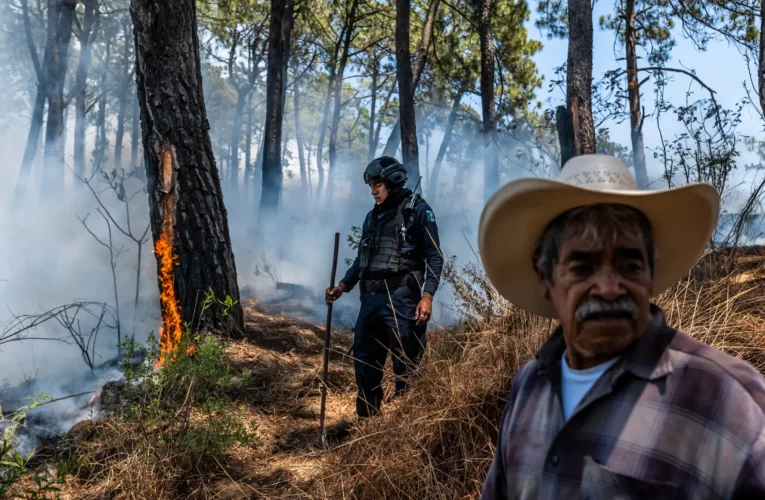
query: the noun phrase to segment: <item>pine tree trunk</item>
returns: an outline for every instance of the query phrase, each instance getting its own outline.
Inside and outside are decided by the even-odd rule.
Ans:
[[[430,178],[430,182],[428,188],[428,197],[432,203],[436,202],[438,182],[441,167],[447,150],[452,138],[454,126],[456,122],[457,115],[460,107],[460,103],[465,91],[461,88],[455,97],[451,107],[446,126],[444,132],[444,136],[438,152]]]
[[[328,63],[329,78],[322,116],[322,120],[320,124],[319,136],[316,153],[317,163],[317,169],[319,178],[315,196],[318,200],[324,187],[323,146],[325,140],[328,123],[330,106],[333,95],[333,91],[335,82],[341,39],[338,39],[332,57]]]
[[[98,29],[98,0],[86,0],[82,31],[80,38],[81,49],[79,66],[77,71],[75,89],[75,124],[74,147],[74,171],[78,177],[83,178],[85,174],[85,148],[87,124],[86,119],[86,106],[87,80],[91,65],[93,41]],[[76,182],[76,186],[82,187],[82,183]]]
[[[122,154],[127,110],[127,106],[130,87],[130,83],[132,79],[132,72],[127,76],[125,77],[121,86],[118,98],[119,101],[117,126],[115,142],[114,162],[114,166],[117,170],[121,168],[122,160]],[[129,56],[129,50],[125,48],[125,61]]]
[[[419,162],[414,101],[414,88],[409,46],[410,40],[410,8],[411,0],[396,0],[396,29],[395,33],[396,63],[399,92],[399,120],[401,129],[402,153],[403,161],[408,173],[408,185],[413,186],[417,183],[419,175]]]
[[[132,120],[131,145],[131,169],[139,168],[139,163],[138,154],[140,135],[140,105],[137,93],[133,96],[134,104]]]
[[[218,330],[225,329],[235,336],[243,331],[243,316],[226,211],[209,133],[209,125],[204,100],[195,4],[195,0],[131,0],[131,14],[134,25],[137,81],[141,110],[142,136],[148,184],[152,233],[155,243],[168,233],[178,264],[173,273],[173,288],[181,309],[182,319],[197,328],[202,311],[201,302],[210,289],[221,299],[230,296],[235,303],[225,316],[221,308],[212,307],[204,312],[205,326]]]
[[[47,98],[47,84],[45,80],[50,57],[53,49],[58,18],[56,9],[49,9],[47,15],[46,40],[45,44],[43,64],[40,64],[39,59],[34,41],[27,0],[21,1],[26,40],[37,78],[36,94],[27,141],[13,197],[12,210],[17,210],[23,205],[28,183],[41,135],[43,125],[45,105]]]
[[[247,115],[246,137],[245,152],[245,171],[242,185],[246,191],[249,184],[249,176],[251,172],[250,167],[252,159],[251,155],[253,134],[253,110],[249,108]]]
[[[76,0],[50,0],[48,9],[56,9],[58,13],[58,19],[53,47],[47,68],[47,74],[45,80],[47,85],[48,107],[44,153],[44,161],[41,191],[46,194],[62,192],[64,187],[64,109],[65,105],[64,88],[73,20],[75,15]]]
[[[759,38],[758,76],[758,84],[760,105],[763,113],[765,116],[765,2],[761,2],[761,16],[760,18],[761,22]]]
[[[393,83],[392,83],[383,105],[379,112],[374,137],[373,149],[376,157],[376,151],[380,141],[380,136],[384,118],[393,94],[398,87],[395,78]],[[396,131],[396,148],[397,150],[400,139],[400,125],[397,119],[394,126],[394,131]],[[395,152],[394,150],[393,152],[390,156],[394,156]],[[385,155],[385,151],[383,151],[383,155]]]
[[[348,17],[345,23],[345,27],[342,50],[342,54],[340,60],[334,83],[334,110],[331,128],[330,129],[329,152],[329,171],[326,201],[328,205],[332,203],[334,189],[337,158],[337,146],[338,136],[342,107],[342,89],[345,69],[349,56],[350,43],[355,29],[356,11],[360,0],[353,0],[351,6]]]
[[[313,188],[312,177],[311,160],[311,156],[312,150],[309,142],[306,145],[307,153],[306,164],[307,168],[308,186],[308,191],[309,199],[313,199]]]
[[[379,67],[380,69],[379,59],[374,59],[374,68],[372,74],[371,94],[370,113],[368,132],[368,154],[367,161],[370,162],[375,158],[376,148],[374,133],[376,114],[376,104],[378,87]]]
[[[12,210],[17,210],[22,206],[28,186],[28,183],[41,134],[43,126],[45,104],[46,100],[46,94],[42,85],[38,84],[30,127],[27,140],[25,151],[14,192],[14,196],[12,206]]]
[[[635,31],[635,0],[627,0],[625,11],[625,28],[628,98],[630,110],[630,121],[633,161],[638,187],[642,189],[648,188],[648,180],[642,130],[643,122],[640,99],[640,91],[637,70],[636,39],[637,35]]]
[[[285,58],[289,58],[289,44],[292,26],[292,20],[294,5],[294,0],[271,0],[271,9],[267,71],[266,119],[264,129],[263,168],[262,189],[259,218],[262,223],[268,220],[279,211],[282,191],[283,173],[281,162],[281,156],[283,116],[283,91]]]
[[[495,110],[494,87],[495,79],[494,60],[495,56],[491,22],[491,0],[481,0],[479,16],[479,32],[481,52],[481,75],[480,79],[482,110],[482,126],[484,150],[484,201],[488,199],[495,191],[499,187],[500,181],[498,155],[496,144],[495,121]]]
[[[429,8],[424,25],[421,43],[417,58],[413,71],[412,95],[416,91],[423,71],[426,65],[427,60],[432,39],[433,29],[436,15],[440,4],[440,0],[430,0]],[[400,120],[397,120],[385,146],[383,153],[384,156],[394,156],[400,144],[401,136],[400,128],[401,126]]]
[[[102,93],[99,99],[99,103],[96,124],[96,141],[94,153],[95,167],[96,169],[104,167],[103,162],[108,144],[106,129],[106,110],[108,89],[107,88],[107,79],[110,67],[111,47],[111,38],[107,37],[106,41],[104,65],[103,71],[101,77],[100,88]]]
[[[237,103],[235,109],[235,115],[232,130],[232,134],[230,146],[230,166],[228,174],[228,179],[232,187],[238,186],[239,168],[239,142],[241,133],[242,117],[250,89],[245,90],[239,89],[238,94]]]
[[[298,77],[298,72],[297,59],[294,65],[293,92],[293,112],[295,124],[295,135],[297,144],[298,154],[299,168],[301,180],[301,188],[306,194],[308,191],[308,184],[304,154],[304,146],[300,123],[300,83]]]
[[[574,155],[595,154],[595,135],[591,101],[593,42],[593,29],[591,0],[568,0],[569,26],[569,37],[567,71],[567,103],[569,116],[571,117],[574,136]]]

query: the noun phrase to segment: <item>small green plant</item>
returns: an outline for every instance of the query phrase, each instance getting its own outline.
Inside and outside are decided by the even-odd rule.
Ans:
[[[224,317],[228,316],[230,309],[239,301],[234,301],[230,295],[226,295],[225,300],[220,300],[215,294],[211,286],[209,290],[205,295],[203,302],[203,311],[205,311],[211,307],[215,305],[222,307],[222,313]]]
[[[353,225],[351,228],[351,234],[347,235],[347,241],[350,248],[354,250],[357,250],[360,244],[362,233],[362,228],[358,226]],[[352,259],[345,259],[346,265],[351,265],[353,261]]]
[[[144,429],[142,435],[151,440],[150,446],[168,452],[169,456],[185,456],[194,463],[199,464],[201,460],[219,457],[225,450],[237,444],[252,447],[263,444],[257,434],[257,423],[247,420],[244,407],[231,411],[231,401],[227,391],[235,374],[229,364],[224,341],[212,335],[192,335],[188,328],[182,337],[177,356],[155,370],[159,354],[153,333],[145,345],[139,345],[127,338],[123,343],[124,370],[126,383],[123,390],[125,400],[123,415],[125,419],[139,424]],[[249,374],[243,373],[238,377],[245,380]],[[136,363],[135,359],[142,359],[142,363]]]
[[[15,441],[17,428],[26,420],[29,413],[34,409],[50,400],[52,397],[49,393],[35,393],[33,397],[28,397],[23,400],[29,402],[6,417],[2,415],[2,407],[0,407],[0,423],[4,423],[3,439],[11,444]]]
[[[30,411],[50,399],[50,394],[35,394],[34,398],[26,398],[31,402],[7,417],[0,417],[0,422],[5,422],[4,436],[0,450],[0,498],[9,498],[30,500],[47,499],[52,492],[55,498],[60,498],[56,493],[61,489],[57,486],[65,483],[66,479],[80,464],[79,460],[73,459],[58,462],[55,475],[47,471],[42,473],[36,472],[33,477],[34,487],[24,489],[14,488],[28,472],[28,464],[35,454],[34,450],[25,458],[18,452],[14,443],[18,441],[17,434],[18,427],[22,425]]]

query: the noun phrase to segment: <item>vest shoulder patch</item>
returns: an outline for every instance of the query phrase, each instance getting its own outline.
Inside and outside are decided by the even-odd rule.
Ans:
[[[434,213],[430,210],[426,210],[426,215],[428,222],[435,222],[435,217]]]

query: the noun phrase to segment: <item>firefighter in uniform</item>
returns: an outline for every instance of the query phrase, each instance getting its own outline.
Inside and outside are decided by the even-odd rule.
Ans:
[[[432,209],[419,195],[404,187],[407,177],[406,168],[394,158],[383,156],[371,162],[364,171],[364,182],[369,185],[376,204],[364,221],[357,257],[337,287],[325,290],[328,305],[359,283],[361,305],[354,331],[353,353],[357,388],[356,411],[360,418],[368,417],[378,413],[383,397],[383,367],[390,350],[395,378],[395,392],[397,396],[409,390],[409,382],[422,356],[426,342],[426,326],[432,315],[432,301],[439,284],[443,264],[436,221]]]

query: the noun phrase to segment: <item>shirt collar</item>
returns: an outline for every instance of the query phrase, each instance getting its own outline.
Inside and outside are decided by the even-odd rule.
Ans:
[[[646,328],[642,337],[628,348],[624,353],[619,363],[619,372],[629,371],[635,376],[648,380],[655,380],[663,377],[672,372],[672,365],[669,352],[667,348],[677,331],[667,325],[665,314],[658,306],[651,303]],[[544,372],[554,364],[559,363],[566,348],[561,326],[558,326],[537,353],[535,357],[540,364],[540,373]]]

